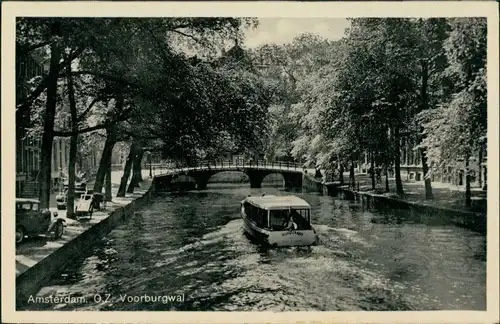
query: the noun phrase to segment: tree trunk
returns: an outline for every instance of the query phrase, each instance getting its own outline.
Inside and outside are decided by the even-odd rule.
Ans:
[[[343,175],[344,171],[344,167],[343,163],[340,163],[340,173],[339,178],[341,187],[343,184],[344,186],[344,179]]]
[[[376,189],[375,174],[375,169],[374,156],[374,152],[372,151],[370,151],[370,158],[371,174],[372,190],[374,190]]]
[[[71,120],[71,127],[73,134],[70,138],[70,150],[69,154],[68,177],[67,207],[67,217],[71,219],[74,215],[75,192],[76,172],[76,162],[77,152],[78,130],[77,111],[72,77],[70,71],[71,73],[71,63],[68,59],[67,71],[68,69],[67,81],[68,93],[70,110]]]
[[[425,60],[421,60],[421,90],[420,88],[421,105],[420,107],[421,111],[428,109],[428,96],[427,92],[428,84],[429,73],[428,68],[428,62]],[[433,198],[432,186],[430,177],[428,173],[429,169],[427,162],[426,150],[423,148],[420,150],[422,167],[424,175],[425,193],[425,199],[428,200],[434,199]],[[422,136],[418,136],[419,140],[419,145],[422,140]],[[423,127],[420,127],[421,132],[423,131]]]
[[[141,148],[138,155],[137,161],[137,165],[134,164],[134,169],[137,179],[136,187],[138,187],[138,184],[143,181],[142,172],[142,163],[144,156],[144,152],[143,148]]]
[[[420,149],[422,166],[423,171],[424,175],[425,191],[425,199],[427,200],[431,200],[434,198],[433,195],[431,180],[429,173],[429,168],[427,163],[426,150],[424,149]]]
[[[112,201],[112,185],[111,176],[112,172],[111,163],[111,158],[109,158],[108,161],[108,166],[107,171],[105,177],[105,198],[104,196],[105,201]]]
[[[46,107],[44,115],[44,123],[41,148],[40,171],[40,189],[39,193],[40,207],[43,208],[49,208],[51,187],[52,150],[54,135],[54,123],[57,98],[57,84],[59,73],[60,50],[56,40],[54,39],[51,44],[51,50],[50,67],[48,79]]]
[[[349,175],[350,185],[353,189],[354,191],[355,185],[355,178],[354,163],[355,163],[353,158],[351,158],[350,173]]]
[[[81,154],[81,152],[77,151],[76,162],[76,168],[77,172],[85,172],[87,171],[84,164],[83,158]]]
[[[486,168],[482,171],[484,171],[484,183],[482,189],[483,190],[487,190],[487,168]]]
[[[394,161],[395,173],[396,191],[397,195],[402,196],[404,196],[404,192],[402,183],[400,165],[400,144],[399,127],[395,125],[394,130],[394,141],[395,145],[394,150]]]
[[[110,169],[113,148],[117,141],[117,124],[113,124],[108,128],[106,129],[107,135],[103,151],[99,165],[94,186],[94,192],[101,193],[106,175],[108,173],[108,169]],[[116,99],[114,111],[117,115],[123,110],[124,102],[123,96],[119,95]]]
[[[117,136],[116,131],[116,125],[112,125],[107,131],[107,135],[105,143],[99,164],[98,170],[96,174],[96,179],[94,185],[93,191],[96,193],[101,193],[106,175],[111,171],[111,160],[113,148],[116,143]]]
[[[70,218],[74,216],[75,204],[75,197],[76,167],[76,157],[77,147],[78,135],[72,135],[70,139],[69,161],[68,170],[68,181],[67,204],[67,217]]]
[[[390,191],[389,182],[389,173],[388,168],[389,170],[389,164],[387,160],[387,158],[384,164],[384,168],[385,182],[385,191],[388,192]]]
[[[126,189],[126,192],[129,193],[133,193],[134,191],[135,185],[137,181],[136,175],[136,171],[135,170],[138,157],[138,151],[136,151],[136,153],[132,156],[131,167],[131,171],[132,175],[128,186]]]
[[[125,197],[128,179],[130,178],[130,175],[134,158],[134,157],[137,153],[136,143],[132,143],[125,165],[119,188],[116,197]]]
[[[479,149],[478,164],[478,182],[479,188],[481,188],[483,187],[482,180],[482,169],[483,157],[483,153],[482,144]]]
[[[142,148],[141,147],[137,147],[137,151],[133,158],[133,169],[132,178],[128,187],[127,192],[128,193],[133,193],[135,188],[139,186],[139,182],[143,181],[142,180],[142,166],[141,164],[143,156],[144,153]]]
[[[465,159],[465,201],[466,207],[471,207],[471,188],[470,179],[469,160],[469,156],[467,155]]]

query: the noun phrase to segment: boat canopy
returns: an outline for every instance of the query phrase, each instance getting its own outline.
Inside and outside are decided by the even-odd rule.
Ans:
[[[309,209],[310,205],[304,200],[298,197],[294,196],[284,196],[267,195],[263,196],[251,196],[246,198],[245,201],[259,208],[267,210],[271,210],[296,209]]]

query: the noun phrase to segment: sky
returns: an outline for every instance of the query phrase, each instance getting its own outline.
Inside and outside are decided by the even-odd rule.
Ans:
[[[337,40],[343,37],[345,29],[349,27],[349,23],[346,19],[340,18],[259,18],[259,26],[255,29],[246,31],[246,38],[244,42],[245,46],[249,48],[254,48],[267,43],[281,44],[290,42],[297,36],[304,33],[313,33],[331,40]]]

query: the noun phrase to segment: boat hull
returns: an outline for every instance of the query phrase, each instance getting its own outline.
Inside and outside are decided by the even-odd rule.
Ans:
[[[314,229],[306,230],[297,230],[275,231],[270,231],[260,228],[254,223],[248,219],[244,213],[242,213],[243,223],[243,228],[249,235],[260,242],[273,246],[306,246],[313,245],[316,241],[316,234]]]

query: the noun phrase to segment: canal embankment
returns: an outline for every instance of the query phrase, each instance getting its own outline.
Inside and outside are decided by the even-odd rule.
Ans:
[[[115,197],[120,179],[121,172],[115,170],[112,174],[113,189],[113,202],[107,202],[100,211],[94,211],[91,218],[81,218],[77,220],[66,218],[66,210],[58,210],[59,217],[65,219],[67,225],[64,234],[60,239],[54,240],[47,236],[42,236],[30,239],[16,247],[16,295],[17,307],[26,303],[31,295],[35,295],[40,288],[55,274],[91,248],[93,243],[109,232],[124,219],[133,214],[135,210],[144,205],[151,197],[154,191],[154,182],[147,178],[143,172],[144,181],[140,185],[132,194],[127,193],[125,197]],[[55,207],[51,207],[52,212],[57,209]]]
[[[409,210],[411,214],[416,215],[424,214],[429,217],[440,218],[446,218],[456,225],[465,227],[478,232],[486,232],[487,223],[486,218],[486,192],[478,190],[473,191],[473,205],[470,209],[465,208],[464,193],[461,189],[447,184],[433,183],[434,200],[425,200],[424,186],[423,182],[403,182],[405,197],[400,197],[395,194],[394,180],[390,178],[389,187],[389,193],[382,190],[379,182],[375,190],[371,190],[371,181],[367,174],[356,174],[356,184],[355,189],[346,184],[342,185],[338,182],[325,182],[304,173],[303,182],[303,189],[310,192],[318,192],[324,195],[333,196],[346,200],[359,201],[364,208],[391,209],[398,209]]]

